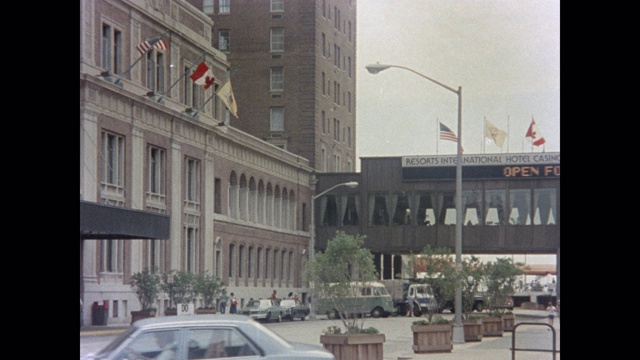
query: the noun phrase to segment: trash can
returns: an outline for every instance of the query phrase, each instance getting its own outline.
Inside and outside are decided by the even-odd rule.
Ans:
[[[94,302],[92,308],[92,325],[100,325],[105,326],[107,325],[108,311],[108,301],[103,301],[101,305],[99,302]]]

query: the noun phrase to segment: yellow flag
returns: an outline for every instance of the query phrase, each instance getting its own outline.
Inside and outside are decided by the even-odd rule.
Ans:
[[[497,146],[502,147],[507,136],[507,134],[505,131],[501,130],[485,119],[485,137],[492,139]]]
[[[229,79],[216,93],[235,117],[238,118],[237,111],[237,105],[233,93],[231,84]]]

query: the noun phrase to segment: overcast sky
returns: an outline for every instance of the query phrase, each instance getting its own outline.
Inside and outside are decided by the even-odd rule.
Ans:
[[[368,73],[365,66],[376,62],[404,66],[455,89],[462,86],[462,144],[465,154],[539,152],[560,152],[560,107],[559,0],[367,0],[358,2],[357,35],[357,171],[360,165],[359,158],[372,156],[443,155],[456,153],[456,142],[439,140],[438,121],[442,122],[457,134],[458,95],[405,69],[392,68],[375,75]],[[509,134],[502,149],[484,137],[484,118]],[[525,135],[533,117],[546,145],[532,148]]]
[[[357,35],[357,140],[356,167],[360,171],[360,157],[456,154],[456,142],[439,140],[438,121],[442,122],[457,134],[458,95],[405,69],[391,68],[372,76],[364,67],[375,62],[404,66],[455,89],[462,86],[462,144],[465,154],[539,152],[560,152],[560,0],[362,0],[358,2]],[[484,138],[484,118],[508,133],[506,143],[501,148]],[[546,143],[543,147],[534,147],[524,138],[533,117]],[[526,263],[555,263],[555,256],[527,255]],[[515,261],[525,261],[524,256],[516,255]]]

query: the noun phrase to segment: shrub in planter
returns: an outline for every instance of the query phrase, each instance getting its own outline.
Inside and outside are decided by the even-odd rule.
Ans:
[[[183,303],[190,303],[194,301],[195,295],[194,287],[196,282],[196,275],[188,272],[172,270],[171,272],[163,274],[162,279],[161,290],[170,295],[171,301],[171,310],[177,308],[177,305]],[[170,275],[171,275],[173,282],[169,283]]]
[[[215,299],[223,295],[226,295],[226,289],[221,280],[205,272],[204,274],[199,274],[195,276],[195,283],[193,289],[195,294],[202,297],[204,304],[203,310],[215,310]]]
[[[154,306],[160,292],[160,288],[161,280],[160,276],[153,271],[145,268],[144,271],[133,274],[130,279],[130,284],[133,290],[141,304],[142,308],[141,311],[147,311],[156,310],[155,306]]]

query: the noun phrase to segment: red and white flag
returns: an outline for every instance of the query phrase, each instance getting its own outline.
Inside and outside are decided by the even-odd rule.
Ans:
[[[199,85],[204,85],[204,89],[208,89],[212,85],[214,84],[215,79],[213,73],[210,68],[206,65],[203,60],[197,67],[195,71],[190,76],[195,83]]]
[[[536,123],[532,117],[532,121],[525,136],[531,138],[533,145],[538,146],[542,145],[546,142],[544,138],[539,132],[537,129]]]

